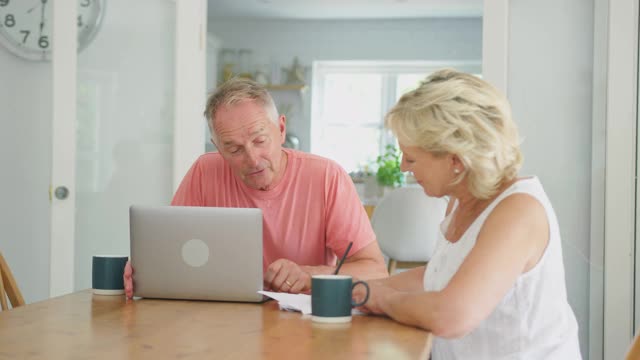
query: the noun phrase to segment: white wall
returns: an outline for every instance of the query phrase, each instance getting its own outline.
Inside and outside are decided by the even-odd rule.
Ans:
[[[294,56],[298,56],[303,65],[308,66],[307,77],[310,85],[310,67],[313,60],[480,60],[482,52],[482,20],[478,18],[396,20],[360,20],[356,21],[340,20],[313,20],[309,21],[297,20],[225,20],[216,18],[209,20],[208,31],[220,39],[222,48],[247,49],[253,50],[253,64],[278,68],[291,65]],[[303,95],[304,102],[303,109],[296,108],[287,129],[299,136],[302,150],[309,151],[310,126],[309,127],[310,90]],[[296,102],[296,94],[275,92],[276,102]]]
[[[47,298],[49,293],[49,203],[48,192],[51,167],[51,116],[52,108],[51,95],[52,79],[51,64],[30,62],[16,57],[0,46],[0,119],[2,130],[0,134],[0,189],[3,189],[2,201],[0,201],[0,250],[10,265],[26,301],[31,302]]]
[[[638,318],[640,298],[634,296],[634,286],[639,285],[640,273],[634,273],[634,259],[638,268],[638,227],[640,223],[638,208],[640,197],[637,190],[638,152],[638,50],[639,4],[637,0],[596,0],[597,37],[596,52],[605,56],[596,57],[595,63],[599,72],[607,75],[596,77],[600,97],[594,97],[595,104],[599,105],[594,112],[599,115],[594,122],[594,131],[601,131],[607,135],[601,150],[606,163],[606,174],[603,180],[604,187],[603,205],[605,212],[603,227],[604,231],[604,263],[605,267],[604,290],[604,340],[603,351],[605,359],[619,359],[624,357],[634,337],[634,314]]]
[[[74,291],[91,287],[91,255],[102,254],[129,255],[129,205],[168,205],[172,196],[175,80],[175,34],[176,14],[175,3],[170,1],[138,0],[133,8],[127,0],[110,0],[108,4],[102,28],[90,46],[78,55],[78,109],[77,174]],[[138,20],[147,17],[143,25]]]
[[[593,35],[594,24],[593,1],[575,0],[556,1],[552,0],[531,1],[525,0],[511,0],[509,11],[508,74],[508,96],[512,104],[514,116],[524,138],[523,148],[525,159],[523,173],[539,176],[554,206],[561,228],[569,300],[578,319],[582,354],[586,359],[588,354],[589,314],[589,271],[603,272],[601,266],[590,264],[591,179]]]
[[[168,204],[172,194],[174,99],[175,2],[148,0],[138,1],[134,7],[126,0],[110,0],[107,4],[103,26],[92,43],[78,57],[78,143],[76,248],[76,290],[90,287],[91,255],[98,253],[129,254],[128,205],[133,204]],[[52,82],[51,63],[34,63],[19,59],[0,46],[0,119],[2,126],[0,141],[0,187],[5,190],[0,206],[0,249],[12,268],[26,301],[32,302],[49,298],[50,211],[48,193],[51,171],[51,142]]]

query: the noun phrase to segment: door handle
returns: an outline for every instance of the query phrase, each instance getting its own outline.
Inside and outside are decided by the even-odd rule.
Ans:
[[[57,186],[54,192],[55,197],[60,200],[62,200],[66,199],[69,195],[69,191],[67,187],[63,186]]]

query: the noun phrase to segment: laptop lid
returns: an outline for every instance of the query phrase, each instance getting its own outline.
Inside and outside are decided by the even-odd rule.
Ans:
[[[254,302],[262,302],[263,296],[257,293],[263,287],[262,254],[263,239],[262,235],[263,225],[262,210],[253,208],[185,207],[180,206],[130,206],[130,232],[131,262],[134,269],[134,295],[142,297],[180,299]]]

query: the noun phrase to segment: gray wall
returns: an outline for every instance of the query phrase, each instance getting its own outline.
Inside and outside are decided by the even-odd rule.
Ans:
[[[308,66],[308,81],[310,85],[310,67],[313,61],[324,60],[460,60],[479,61],[482,57],[482,22],[481,18],[392,20],[255,20],[239,19],[227,20],[214,18],[209,20],[208,31],[219,39],[223,48],[246,49],[253,50],[253,64],[277,68],[290,65],[295,56],[299,57],[302,64]],[[301,104],[293,109],[288,129],[300,137],[302,151],[309,151],[310,125],[309,121],[311,92],[302,94],[273,92],[277,102]],[[208,56],[215,56],[215,52],[210,46]]]
[[[0,139],[0,165],[2,169],[0,177],[0,187],[4,191],[0,203],[0,250],[11,268],[26,301],[31,302],[48,298],[49,290],[49,229],[50,219],[48,193],[51,165],[51,118],[52,108],[51,97],[52,77],[51,64],[30,62],[16,57],[0,46],[0,120],[2,128]]]
[[[590,242],[591,153],[593,42],[593,1],[577,0],[543,0],[534,2],[525,0],[511,0],[510,5],[510,21],[508,63],[508,96],[511,102],[515,119],[524,138],[523,148],[525,159],[523,174],[537,174],[543,183],[557,214],[561,230],[569,300],[578,319],[582,354],[587,358],[589,326],[589,271],[603,271],[600,267],[591,266],[589,262]]]

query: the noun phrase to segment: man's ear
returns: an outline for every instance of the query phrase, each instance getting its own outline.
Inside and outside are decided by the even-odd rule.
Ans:
[[[213,145],[217,148],[219,148],[217,142],[216,144],[215,136],[216,138],[213,128],[212,120],[207,121],[210,135],[210,140]]]
[[[280,115],[279,119],[278,120],[278,125],[280,133],[281,139],[281,144],[284,144],[286,137],[286,119],[285,115]]]
[[[218,146],[214,140],[214,137],[212,136],[211,135],[210,140],[214,147],[213,151],[216,151],[221,152],[220,148]]]

